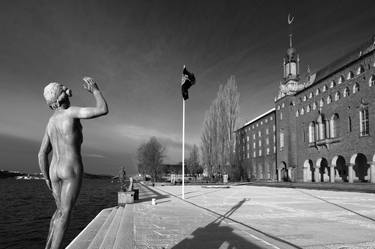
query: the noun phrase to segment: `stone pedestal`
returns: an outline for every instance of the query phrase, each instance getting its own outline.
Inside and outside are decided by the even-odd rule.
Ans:
[[[124,206],[125,204],[129,204],[134,203],[134,196],[135,192],[133,191],[128,191],[126,192],[118,192],[118,205],[120,206]]]
[[[354,179],[353,165],[351,164],[349,164],[348,167],[348,181],[349,183],[353,183]]]

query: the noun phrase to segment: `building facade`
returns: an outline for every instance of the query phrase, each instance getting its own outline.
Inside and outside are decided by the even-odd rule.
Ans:
[[[278,95],[275,99],[275,108],[256,119],[249,122],[236,131],[236,154],[241,165],[246,168],[249,178],[309,182],[368,182],[375,183],[375,50],[375,36],[355,50],[342,57],[315,73],[308,72],[306,76],[302,78],[299,71],[299,57],[290,40],[290,46],[283,61],[283,74]],[[267,147],[261,142],[262,146],[258,146],[256,139],[261,139],[256,135],[255,147],[252,139],[258,130],[271,129],[272,133],[271,140],[275,147],[269,155],[262,155]],[[263,121],[261,129],[259,121],[268,119],[267,124]]]

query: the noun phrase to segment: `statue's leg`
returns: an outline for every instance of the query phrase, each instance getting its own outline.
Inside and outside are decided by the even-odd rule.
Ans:
[[[62,180],[61,189],[61,200],[60,211],[55,224],[53,234],[52,245],[51,249],[60,249],[63,239],[66,230],[68,226],[72,208],[73,208],[79,193],[81,185],[81,177],[76,176],[71,178]]]
[[[56,221],[59,215],[61,202],[60,198],[61,194],[61,181],[58,179],[51,179],[52,189],[52,193],[55,200],[56,206],[56,210],[51,219],[50,224],[49,231],[47,239],[46,247],[44,248],[48,249],[51,248],[51,245],[54,232],[53,233],[56,222]]]

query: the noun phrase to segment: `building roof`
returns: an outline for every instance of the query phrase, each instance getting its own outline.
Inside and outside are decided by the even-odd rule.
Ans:
[[[336,60],[331,63],[325,67],[317,71],[314,76],[316,78],[312,81],[308,82],[308,84],[301,92],[313,85],[317,84],[317,83],[333,74],[337,72],[343,68],[356,61],[367,54],[371,52],[375,49],[375,36],[373,36],[373,37],[354,50],[348,53]]]
[[[247,122],[241,127],[237,129],[237,131],[245,127],[246,126],[247,126],[256,121],[266,116],[276,110],[274,109],[276,108],[273,108],[264,113],[251,120]]]

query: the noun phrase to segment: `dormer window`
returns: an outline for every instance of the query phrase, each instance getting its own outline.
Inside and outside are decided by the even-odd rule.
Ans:
[[[320,94],[320,91],[318,87],[316,90],[315,96],[316,94],[316,96]]]
[[[375,75],[372,75],[369,80],[369,86],[371,87],[375,85]]]
[[[310,100],[313,96],[313,93],[311,91],[309,94],[309,98]]]
[[[324,106],[324,99],[321,99],[319,103],[319,106],[322,107]]]
[[[364,71],[364,67],[361,65],[360,65],[357,70],[357,75],[362,74]]]
[[[314,102],[312,107],[314,111],[315,109],[316,111],[317,105],[317,104],[318,103]]]
[[[354,76],[353,72],[351,70],[349,73],[348,71],[347,78],[348,80],[352,79]]]
[[[302,108],[300,112],[300,115],[304,115],[304,108]]]
[[[336,84],[334,80],[332,80],[330,84],[330,88],[336,87],[335,86]]]
[[[332,100],[331,96],[328,96],[326,102],[328,104],[329,104],[333,101]]]
[[[344,76],[341,75],[339,78],[338,83],[339,84],[343,83],[345,81]]]
[[[309,113],[311,109],[310,105],[309,104],[306,108],[306,112]]]
[[[340,92],[339,91],[335,93],[335,95],[334,100],[337,101],[340,99]]]
[[[360,87],[358,83],[357,83],[356,82],[353,86],[353,94],[357,93],[358,91],[359,93]]]
[[[323,92],[327,91],[327,86],[325,84],[322,89],[322,93]]]

